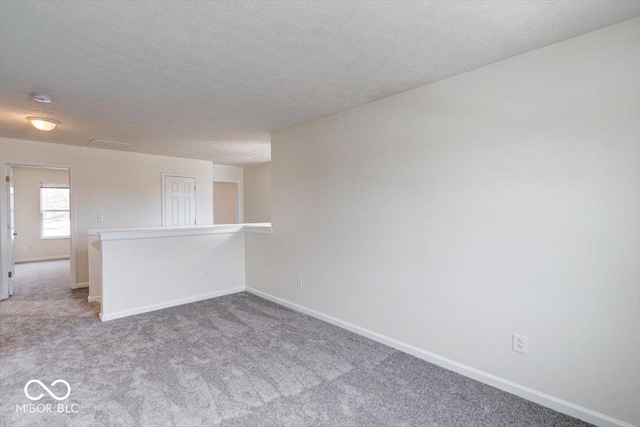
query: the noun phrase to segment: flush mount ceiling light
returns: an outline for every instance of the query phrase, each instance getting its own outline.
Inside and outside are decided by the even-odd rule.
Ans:
[[[39,130],[44,131],[50,131],[54,129],[60,122],[56,120],[48,118],[38,117],[27,117],[28,120],[31,121],[32,125]]]
[[[51,95],[41,92],[34,92],[32,93],[31,94],[31,98],[35,101],[43,103],[51,103],[52,99]]]

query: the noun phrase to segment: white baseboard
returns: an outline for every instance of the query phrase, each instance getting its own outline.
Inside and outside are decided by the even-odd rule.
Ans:
[[[573,417],[601,427],[636,427],[631,424],[541,392],[457,362],[372,331],[341,320],[249,287],[246,287],[246,291],[257,296],[304,314],[311,316],[378,342],[421,359],[509,393]]]
[[[89,282],[82,282],[80,283],[76,283],[76,284],[71,286],[71,289],[78,289],[85,288],[89,287]]]
[[[144,306],[126,310],[119,311],[114,313],[110,313],[104,314],[102,311],[99,316],[100,320],[107,321],[130,316],[163,309],[213,298],[245,291],[245,287],[242,286],[225,290],[208,293],[166,302]]]
[[[57,260],[70,259],[70,255],[65,255],[61,256],[57,256],[39,257],[27,258],[17,259],[13,262],[17,263],[15,264],[19,263],[36,262]]]
[[[88,296],[88,302],[101,302],[101,296],[99,295],[97,296]]]

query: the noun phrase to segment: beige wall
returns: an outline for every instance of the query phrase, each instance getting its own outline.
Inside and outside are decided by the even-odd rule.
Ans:
[[[247,236],[247,285],[262,291],[505,380],[636,425],[640,423],[640,51],[640,17],[439,82],[308,123],[272,135],[272,210],[273,236]],[[511,333],[526,334],[530,351],[525,356],[511,351]],[[304,289],[296,288],[296,276],[304,279]]]
[[[75,209],[76,276],[76,283],[86,283],[88,279],[87,236],[86,230],[90,228],[117,227],[161,226],[162,172],[197,176],[197,220],[200,225],[212,224],[212,184],[214,176],[212,162],[126,152],[4,138],[0,138],[0,159],[4,161],[41,162],[72,165],[71,184],[73,188]],[[104,215],[104,222],[97,222],[98,213]],[[220,174],[228,167],[220,166],[216,169]],[[237,170],[242,168],[233,168],[233,174]],[[4,192],[4,182],[1,186]]]
[[[234,224],[238,223],[238,214],[239,208],[238,199],[239,183],[221,182],[213,182],[213,200],[214,224]]]
[[[40,183],[63,185],[68,185],[68,170],[63,170],[36,168],[27,168],[13,167],[13,177],[15,200],[15,230],[18,234],[15,239],[14,246],[14,257],[17,262],[24,262],[69,257],[70,251],[70,239],[41,239]]]
[[[271,222],[271,163],[267,163],[259,165],[244,167],[244,223],[250,223]]]
[[[232,166],[213,164],[212,166],[213,170],[213,174],[214,180],[223,181],[230,181],[242,183],[243,179],[243,167]]]

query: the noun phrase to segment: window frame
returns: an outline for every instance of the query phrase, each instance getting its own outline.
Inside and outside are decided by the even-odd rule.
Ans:
[[[70,186],[67,184],[49,184],[41,183],[39,188],[40,204],[40,240],[49,240],[70,239],[71,235],[71,197]],[[69,234],[65,236],[44,236],[44,216],[45,212],[67,212],[69,215]],[[43,202],[43,189],[64,189],[68,190],[68,209],[44,209]]]

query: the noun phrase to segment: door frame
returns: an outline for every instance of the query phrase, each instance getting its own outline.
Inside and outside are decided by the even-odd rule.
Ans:
[[[69,164],[13,160],[2,160],[0,168],[6,177],[10,167],[26,167],[50,169],[67,169],[69,173],[70,213],[70,288],[74,289],[79,287],[77,283],[76,264],[76,240],[75,236],[76,230],[75,186],[75,178],[73,166]],[[5,299],[9,297],[9,284],[5,277],[8,273],[11,261],[9,258],[11,255],[10,241],[8,238],[8,225],[7,216],[9,207],[8,205],[7,184],[4,176],[0,181],[0,211],[3,213],[0,216],[0,239],[1,267],[2,281],[1,279],[0,299]]]
[[[15,232],[15,186],[13,180],[13,166],[9,164],[6,168],[5,191],[4,197],[7,202],[6,216],[7,220],[7,226],[6,226],[8,242],[7,261],[7,272],[11,271],[15,275],[15,244],[14,244],[16,235]],[[7,278],[7,296],[9,297],[13,294],[14,288],[14,280],[13,276],[11,278]],[[11,220],[11,225],[9,225],[9,220]]]
[[[212,184],[212,192],[213,190],[213,186],[216,182],[223,183],[233,183],[237,184],[237,224],[242,224],[244,220],[243,203],[243,181],[239,180],[227,179],[213,179]],[[212,215],[212,223],[215,224],[215,203],[213,203]],[[212,195],[212,202],[213,202],[213,193]]]
[[[161,223],[163,227],[166,227],[166,202],[165,183],[166,177],[190,178],[194,178],[194,189],[195,201],[194,205],[195,213],[195,225],[198,225],[198,209],[197,176],[181,174],[162,172],[161,175],[161,180],[162,184],[161,186],[162,198],[161,196],[162,211],[161,209],[162,214]]]

